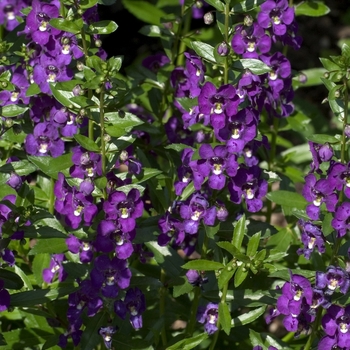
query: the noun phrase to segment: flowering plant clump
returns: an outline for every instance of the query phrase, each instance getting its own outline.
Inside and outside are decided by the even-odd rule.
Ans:
[[[325,16],[330,10],[322,1],[250,0],[163,1],[105,0],[4,0],[0,2],[0,313],[1,320],[0,349],[200,349],[311,350],[350,349],[350,246],[348,240],[350,225],[350,173],[349,130],[350,46],[341,41],[341,51],[320,60],[324,68],[301,66],[294,56],[302,46],[305,27],[298,28],[299,19]],[[317,110],[317,120],[303,94],[307,87],[323,84],[329,93],[324,102],[333,113],[321,123],[322,110]],[[128,50],[137,41],[137,55],[123,57],[118,26],[128,32]],[[121,11],[132,20],[119,23],[104,17]],[[132,37],[131,26],[140,23],[139,34],[146,38],[144,45]],[[113,37],[113,51],[107,43]]]

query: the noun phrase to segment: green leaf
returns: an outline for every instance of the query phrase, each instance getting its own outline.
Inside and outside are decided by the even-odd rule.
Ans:
[[[24,113],[30,108],[28,107],[23,106],[15,104],[14,104],[12,105],[6,105],[1,108],[1,115],[5,117],[15,117]]]
[[[186,280],[188,279],[184,279],[184,283],[180,285],[175,285],[173,288],[173,294],[174,298],[176,298],[181,295],[186,294],[187,294],[193,290],[193,286]]]
[[[43,282],[43,277],[42,275],[43,267],[48,267],[50,263],[52,257],[48,254],[38,254],[34,256],[32,267],[34,276],[36,281],[39,286],[41,286]]]
[[[219,0],[206,0],[206,4],[207,3],[215,8],[219,11],[224,11],[225,7],[225,5]]]
[[[84,331],[81,338],[81,343],[80,345],[82,349],[87,350],[94,350],[101,342],[101,337],[98,331],[101,327],[105,327],[107,323],[108,316],[107,313],[102,312],[98,313],[93,317],[89,318]]]
[[[261,232],[258,232],[252,236],[249,240],[247,248],[247,256],[252,257],[255,255],[259,246],[261,234]]]
[[[106,6],[110,6],[116,3],[117,0],[98,0],[98,4],[100,4]]]
[[[198,260],[193,260],[188,262],[184,265],[181,267],[185,269],[190,269],[208,271],[212,271],[221,269],[225,267],[224,265],[220,263],[215,261],[211,261],[203,259],[196,259]]]
[[[222,328],[227,335],[229,335],[230,334],[231,324],[232,319],[229,311],[228,306],[226,303],[220,302],[219,305],[219,321]]]
[[[135,126],[144,124],[144,122],[138,118],[138,117],[131,113],[126,112],[123,118],[120,117],[118,112],[114,112],[110,113],[106,113],[105,116],[106,120],[106,124],[107,124],[105,128],[107,133],[111,136],[115,137],[119,137],[123,136],[132,130],[133,127]]]
[[[74,137],[77,142],[84,148],[89,151],[96,152],[100,152],[100,149],[96,143],[96,142],[83,135],[79,134],[75,134]]]
[[[62,31],[63,31],[75,34],[79,33],[80,31],[83,27],[83,21],[78,19],[78,20],[71,21],[61,18],[54,18],[49,21],[51,26]]]
[[[244,213],[242,216],[236,224],[234,230],[233,234],[232,243],[237,249],[240,249],[242,245],[243,239],[245,234],[246,226],[246,218]]]
[[[168,347],[167,346],[167,350],[178,350],[176,349],[185,350],[189,350],[194,348],[208,338],[208,334],[205,332],[206,333],[199,334],[195,336],[189,338],[183,339],[176,343]]]
[[[14,161],[10,163],[4,164],[4,165],[0,167],[0,172],[3,173],[11,173],[13,170],[17,175],[22,176],[28,175],[36,171],[37,169],[34,165],[27,160],[22,160],[20,161]]]
[[[236,269],[229,265],[226,265],[224,269],[220,271],[220,274],[218,280],[218,286],[221,291],[227,283],[229,283],[230,280],[234,274],[236,270]]]
[[[267,73],[271,71],[271,68],[268,66],[263,62],[258,59],[239,59],[241,60],[234,61],[233,64],[233,69],[240,70],[244,70],[248,69],[254,74],[259,75]]]
[[[307,137],[308,141],[309,141],[320,144],[331,143],[329,144],[336,143],[340,143],[340,140],[337,138],[333,136],[324,134],[315,134]]]
[[[275,291],[262,290],[238,289],[234,289],[232,290],[228,290],[226,296],[226,301],[232,303],[232,305],[242,307],[242,306],[249,307],[256,307],[264,305],[271,305],[276,303],[276,298],[272,296],[276,294]]]
[[[13,289],[17,290],[21,289],[24,285],[23,280],[15,273],[11,271],[0,268],[0,279],[4,281],[4,287],[7,289]]]
[[[292,206],[295,208],[300,209],[304,209],[308,202],[305,199],[301,194],[294,192],[287,191],[283,190],[279,190],[272,192],[268,193],[266,197],[272,202],[273,202],[282,206]]]
[[[322,83],[321,77],[323,77],[325,72],[327,72],[327,70],[323,68],[313,68],[309,69],[305,69],[299,73],[301,74],[293,78],[293,87],[297,88],[303,87],[307,87],[321,85]],[[306,78],[306,82],[301,82],[299,78],[303,78],[304,75]]]
[[[264,343],[262,339],[260,334],[251,329],[249,329],[249,337],[253,347],[260,346]]]
[[[147,26],[143,26],[138,32],[146,36],[153,37],[161,37],[161,36],[164,31],[164,29],[159,26],[155,25],[145,25]]]
[[[333,99],[328,101],[331,109],[336,117],[340,119],[344,118],[344,104],[343,100],[339,99]],[[329,91],[331,91],[336,85],[336,84],[329,80],[324,78],[321,78],[322,81]]]
[[[14,307],[25,307],[32,306],[45,303],[51,300],[55,300],[65,296],[72,293],[78,289],[72,285],[68,287],[61,287],[54,289],[42,289],[27,291],[11,294],[11,301],[10,305]]]
[[[34,83],[30,85],[26,91],[26,97],[30,97],[38,94],[41,92],[40,87],[35,83]]]
[[[232,256],[243,262],[250,262],[250,259],[242,253],[241,253],[239,249],[235,247],[232,243],[224,241],[219,241],[221,242],[216,242],[216,245],[223,249],[227,250]]]
[[[148,2],[144,1],[128,0],[121,0],[125,8],[137,18],[144,22],[151,24],[160,25],[162,17],[166,16],[166,13],[161,10],[157,7]]]
[[[96,5],[98,0],[80,0],[79,5],[82,9],[87,9],[92,7]]]
[[[214,238],[216,234],[220,229],[220,223],[219,221],[218,225],[214,226],[209,226],[205,225],[205,230],[207,237],[214,239]]]
[[[216,63],[216,61],[214,55],[214,47],[208,44],[198,41],[194,41],[190,42],[190,45],[195,52],[201,57],[212,63]]]
[[[232,319],[231,326],[232,327],[242,326],[243,325],[248,324],[254,321],[262,315],[263,315],[266,309],[266,306],[262,306],[258,308],[243,314],[237,317]]]
[[[322,234],[323,232],[324,236],[328,236],[330,234],[334,231],[334,229],[331,224],[333,217],[332,213],[328,213],[330,212],[326,213],[323,220],[322,221]]]
[[[327,58],[319,58],[322,64],[327,71],[336,71],[340,70],[340,67],[335,63],[331,60]]]
[[[231,12],[236,13],[245,13],[254,9],[255,9],[263,3],[266,1],[264,0],[245,0],[247,1],[243,1],[236,5],[231,9]]]
[[[64,238],[49,238],[47,239],[37,239],[36,243],[33,248],[29,251],[28,255],[34,255],[44,253],[62,253],[66,251],[67,251],[67,246]]]
[[[26,273],[24,273],[22,269],[20,269],[16,264],[14,267],[14,271],[22,280],[24,284],[24,288],[25,287],[30,290],[34,289],[33,288],[29,278],[28,277]]]
[[[165,247],[159,246],[157,242],[153,241],[154,242],[146,242],[145,244],[151,251],[154,255],[154,258],[158,264],[165,272],[169,277],[178,277],[182,272],[181,266],[183,263],[183,259],[170,247]]]
[[[295,274],[303,276],[307,278],[315,278],[315,271],[306,270],[300,269],[288,269],[282,268],[284,269],[280,270],[274,272],[267,276],[273,278],[278,278],[282,279],[286,281],[290,281],[290,275],[289,271],[293,271],[292,272],[294,276]]]
[[[93,34],[109,34],[117,30],[118,26],[114,21],[106,20],[103,21],[95,22],[89,25],[89,28],[87,32]]]
[[[236,288],[243,283],[246,278],[247,277],[249,272],[247,268],[246,269],[245,264],[241,264],[243,265],[239,266],[235,274],[234,279],[234,285]]]
[[[180,144],[174,143],[175,144],[171,144],[164,147],[166,149],[172,149],[180,153],[181,152],[185,149],[191,148],[193,148],[189,146],[181,143]]]
[[[187,199],[195,190],[193,180],[183,191],[180,197],[180,200],[183,201]]]
[[[80,108],[80,106],[76,103],[72,101],[71,102],[71,98],[75,97],[73,90],[68,91],[60,89],[59,88],[59,83],[49,83],[51,91],[56,100],[66,107],[71,108],[75,107]]]
[[[295,12],[296,16],[303,15],[309,16],[312,17],[316,17],[323,16],[329,13],[330,11],[329,7],[324,4],[323,2],[317,1],[307,0],[309,1],[302,2],[296,5],[295,8]]]
[[[49,176],[57,180],[58,176],[58,172],[69,169],[73,164],[71,159],[73,154],[69,153],[55,158],[49,157],[32,156],[28,156],[28,160],[44,173]]]

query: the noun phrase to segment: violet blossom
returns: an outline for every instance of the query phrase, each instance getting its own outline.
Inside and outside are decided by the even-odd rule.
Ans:
[[[204,306],[198,308],[197,317],[197,321],[202,324],[204,324],[204,328],[206,332],[210,335],[214,333],[218,330],[217,324],[218,314],[218,304],[212,303],[208,303],[205,308]]]
[[[50,264],[48,268],[43,269],[42,276],[43,274],[43,280],[47,283],[52,283],[52,282],[56,275],[58,276],[59,283],[65,280],[68,275],[67,274],[63,267],[63,263],[66,259],[64,254],[53,254],[51,258]]]

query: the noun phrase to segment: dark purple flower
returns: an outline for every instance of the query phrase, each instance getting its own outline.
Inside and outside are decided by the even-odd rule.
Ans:
[[[106,214],[106,218],[109,220],[114,220],[118,219],[121,226],[123,232],[130,232],[134,229],[136,224],[135,219],[141,217],[143,210],[143,203],[140,197],[140,192],[136,189],[131,189],[127,196],[124,192],[116,191],[110,194],[107,201],[104,202],[103,207]]]
[[[111,349],[112,347],[112,336],[116,331],[117,330],[116,328],[111,326],[106,326],[108,327],[101,327],[98,332],[102,337],[105,345],[107,349]]]
[[[51,91],[49,83],[61,82],[70,80],[74,76],[71,70],[67,68],[65,55],[59,55],[53,58],[43,53],[40,58],[40,63],[35,66],[33,73],[33,78],[34,82],[38,84],[42,92],[47,94],[51,94]]]
[[[251,26],[237,25],[235,29],[235,33],[233,36],[231,43],[233,49],[235,53],[239,54],[243,54],[243,58],[258,58],[259,54],[269,53],[271,46],[271,38],[266,34],[264,29],[256,23]]]
[[[259,95],[262,90],[262,84],[260,76],[254,74],[248,69],[243,72],[243,73],[238,82],[237,90],[237,94],[242,102],[243,100],[244,102],[246,95],[254,107],[257,103],[256,100],[256,96]]]
[[[317,180],[314,174],[310,174],[305,177],[305,184],[302,193],[306,200],[313,203],[306,206],[306,212],[312,220],[318,220],[320,212],[320,207],[322,203],[325,203],[328,211],[334,212],[338,199],[337,194],[333,193],[333,190],[330,185],[328,179],[323,179]]]
[[[23,16],[21,12],[21,10],[29,5],[28,1],[22,0],[3,0],[0,4],[0,24],[5,26],[5,27],[7,31],[11,31],[16,27],[17,27],[19,23],[17,19],[16,20],[16,16],[20,16],[21,17]]]
[[[52,283],[52,282],[56,275],[58,275],[58,280],[61,282],[65,280],[67,276],[67,274],[64,269],[62,264],[66,259],[64,254],[53,254],[51,258],[50,264],[48,268],[43,269],[42,276],[43,274],[43,280],[47,283]]]
[[[293,22],[294,18],[294,7],[289,7],[287,0],[268,0],[261,5],[261,10],[258,15],[257,19],[260,26],[264,28],[268,28],[272,25],[273,33],[280,36],[285,34],[287,30],[287,26]]]
[[[193,179],[193,172],[190,166],[191,160],[194,153],[194,150],[190,148],[187,148],[183,150],[181,157],[181,165],[178,169],[178,175],[179,181],[176,181],[174,185],[176,195],[179,196],[181,195],[183,191],[187,186]]]
[[[333,228],[338,231],[337,232],[337,237],[342,237],[347,233],[350,228],[350,219],[349,221],[350,215],[350,203],[348,202],[344,202],[337,208],[333,219],[331,223]]]
[[[157,73],[161,67],[162,67],[170,62],[169,58],[163,53],[157,53],[157,54],[146,57],[142,62],[142,65],[150,70],[155,73]]]
[[[190,162],[193,173],[194,186],[196,190],[200,190],[205,177],[209,177],[208,183],[210,188],[220,190],[226,185],[226,177],[224,173],[225,172],[230,176],[236,176],[238,166],[236,154],[228,154],[227,147],[218,145],[213,149],[211,145],[207,144],[202,144],[199,150],[200,160]]]
[[[6,203],[0,203],[0,233],[2,233],[2,228],[4,224],[10,220],[13,215],[13,213],[11,209]],[[16,201],[16,195],[8,195],[4,197],[3,197],[1,201],[1,202],[8,201],[9,203],[14,205]]]
[[[44,45],[48,43],[50,35],[50,33],[54,35],[58,34],[60,31],[50,26],[49,22],[53,18],[57,18],[59,15],[59,9],[54,4],[50,4],[44,3],[38,0],[33,0],[32,5],[32,9],[27,17],[26,23],[26,27],[24,32],[30,34],[34,42],[35,42],[41,45]]]
[[[119,226],[113,221],[102,220],[99,224],[97,228],[97,234],[95,242],[95,246],[96,250],[106,253],[110,252],[115,251],[116,256],[120,259],[126,259],[130,257],[134,250],[132,243],[131,243],[134,238],[136,234],[135,229],[130,232],[123,232]]]
[[[180,246],[183,241],[184,241],[185,235],[183,224],[180,220],[171,217],[171,214],[167,211],[160,219],[158,222],[159,230],[160,228],[161,233],[158,237],[158,244],[161,246],[165,246],[170,242]]]
[[[134,329],[138,330],[138,329],[142,328],[143,323],[142,318],[142,314],[146,309],[145,297],[141,290],[136,287],[133,289],[129,289],[126,294],[124,301],[117,300],[114,305],[114,309],[117,315],[123,319],[125,319],[127,313],[130,313],[130,322]]]
[[[319,168],[319,167],[322,162],[326,162],[330,161],[333,155],[333,150],[330,144],[328,143],[323,144],[325,145],[315,143],[310,141],[309,142],[310,149],[312,156],[313,161],[310,166],[311,168],[311,172],[315,171],[319,173],[323,173],[322,172]]]
[[[93,287],[97,290],[101,290],[102,296],[109,298],[116,298],[118,294],[119,289],[125,289],[129,287],[131,276],[131,271],[128,269],[126,260],[121,260],[115,257],[111,260],[107,255],[102,255],[97,257],[94,261],[94,267],[90,274]]]
[[[218,312],[218,304],[213,303],[209,303],[206,307],[199,307],[198,309],[197,316],[197,320],[199,323],[204,324],[204,328],[206,332],[210,335],[214,333],[218,330],[217,326]]]
[[[216,137],[221,141],[226,143],[227,150],[231,153],[240,153],[244,148],[246,144],[254,139],[256,135],[257,131],[257,123],[259,119],[258,112],[252,108],[248,107],[241,110],[235,115],[228,118],[225,127],[221,129],[216,133]]]
[[[134,147],[130,146],[123,150],[122,150],[116,162],[115,167],[115,168],[119,168],[122,164],[125,164],[128,168],[128,172],[132,174],[136,174],[136,175],[140,174],[142,169],[142,165],[140,161],[138,160],[133,156],[132,157],[133,152],[133,148]]]
[[[210,226],[214,225],[216,216],[216,207],[209,207],[209,203],[203,196],[198,193],[194,193],[185,203],[181,205],[180,210],[180,214],[184,221],[184,229],[186,233],[193,234],[197,234],[198,230],[201,218],[205,224]]]
[[[304,254],[305,258],[309,259],[316,246],[320,253],[325,253],[325,239],[321,229],[319,226],[315,225],[308,221],[307,222],[303,220],[298,220],[301,228],[301,238],[303,245],[304,243],[304,248],[300,248],[297,252],[299,255]]]
[[[66,108],[64,107],[58,108],[55,106],[53,106],[50,111],[50,119],[59,129],[62,136],[68,137],[72,137],[77,133],[78,129],[78,124],[76,119],[76,115],[74,114]]]
[[[262,198],[266,195],[268,186],[266,180],[260,179],[261,173],[260,167],[254,166],[248,168],[239,168],[236,176],[232,178],[232,181],[228,183],[228,188],[230,192],[230,197],[231,201],[237,204],[241,203],[243,197],[246,201],[248,211],[253,212],[257,212],[261,209],[263,205]]]
[[[334,291],[338,288],[341,293],[346,294],[350,286],[349,274],[344,270],[341,267],[329,266],[326,273],[319,271],[316,272],[316,279],[315,286],[320,289],[326,289],[325,293],[329,295],[333,294]]]
[[[68,248],[69,251],[75,254],[79,254],[80,261],[83,263],[90,263],[93,257],[93,247],[91,243],[90,242],[81,240],[71,234],[70,234],[66,240],[66,244]]]
[[[350,163],[346,164],[346,165],[338,162],[332,161],[330,167],[328,171],[328,180],[330,185],[332,189],[335,189],[339,191],[343,190],[343,186],[345,185],[344,192],[347,198],[350,198]]]
[[[10,295],[8,291],[4,288],[4,281],[0,279],[0,312],[5,311],[7,310],[10,305]]]
[[[186,272],[186,277],[188,281],[191,285],[196,286],[202,287],[203,285],[204,284],[208,282],[208,278],[206,276],[205,278],[204,272],[199,272],[195,270],[188,270],[187,274]]]
[[[237,113],[237,110],[239,102],[239,98],[236,93],[236,89],[231,85],[223,85],[217,89],[214,84],[210,82],[206,82],[202,88],[200,95],[198,97],[198,103],[200,112],[207,115],[211,114],[211,123],[214,129],[215,130],[223,128],[225,126],[226,116],[230,117],[231,116]]]
[[[6,248],[0,250],[0,255],[3,261],[9,265],[10,267],[14,266],[15,262],[15,258],[14,254],[10,249]]]
[[[77,146],[72,149],[72,160],[74,164],[70,169],[70,175],[73,177],[84,179],[85,177],[92,178],[102,175],[102,168],[101,155],[93,152],[87,151],[80,146]]]
[[[57,129],[52,123],[38,123],[34,128],[33,134],[26,135],[25,144],[25,148],[27,153],[31,155],[40,156],[44,156],[50,153],[52,157],[58,157],[64,153],[64,142],[60,138],[59,133]]]

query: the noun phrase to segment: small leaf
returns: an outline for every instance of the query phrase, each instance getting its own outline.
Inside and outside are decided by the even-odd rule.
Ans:
[[[182,152],[185,149],[192,148],[193,150],[193,148],[187,145],[181,143],[177,144],[179,143],[174,143],[169,145],[168,145],[163,148],[168,149],[172,149],[178,152]]]
[[[189,262],[188,262],[181,267],[185,269],[190,269],[208,271],[212,271],[221,269],[225,267],[224,265],[218,262],[206,260],[204,259],[199,259],[197,260],[193,260]]]
[[[263,3],[266,1],[264,0],[245,0],[236,5],[232,8],[231,12],[236,13],[245,13],[254,9],[255,9]]]
[[[151,24],[160,25],[162,17],[166,16],[166,13],[161,10],[157,7],[150,3],[145,1],[129,0],[121,0],[125,8],[137,18],[147,23]]]
[[[95,22],[89,25],[89,28],[87,32],[93,34],[109,34],[117,30],[118,26],[114,21],[107,20],[103,20],[105,21]]]
[[[247,250],[247,256],[252,257],[255,255],[257,250],[259,246],[261,234],[261,232],[258,232],[252,236],[249,240]]]
[[[292,206],[295,208],[300,209],[304,209],[307,204],[307,202],[304,197],[300,194],[293,192],[282,190],[278,190],[273,192],[268,193],[266,197],[271,201],[282,206]]]
[[[190,42],[190,45],[195,52],[201,57],[212,63],[216,63],[216,61],[214,55],[214,47],[208,44],[198,41],[194,41]]]
[[[92,7],[96,5],[98,0],[80,0],[79,5],[82,9],[87,9]]]
[[[66,251],[67,251],[67,246],[64,238],[49,238],[47,239],[37,239],[36,243],[33,248],[29,251],[28,255],[34,255],[42,253],[62,253]]]
[[[243,262],[250,262],[250,259],[242,253],[241,253],[239,249],[235,247],[232,243],[224,241],[216,242],[216,243],[220,248],[224,249],[230,253],[231,253],[232,256]]]
[[[168,350],[178,350],[176,349],[185,350],[189,350],[194,348],[208,338],[208,334],[205,332],[206,333],[199,334],[190,338],[183,339],[176,343],[166,348]]]
[[[79,144],[84,148],[89,151],[96,152],[100,152],[100,148],[97,146],[96,142],[83,135],[79,134],[75,134],[74,137]]]
[[[0,268],[0,279],[4,281],[4,287],[7,289],[12,289],[17,290],[21,289],[24,285],[23,280],[15,273],[11,271],[6,270],[2,268]]]
[[[271,68],[268,66],[263,62],[258,59],[239,59],[241,60],[234,61],[233,64],[233,69],[240,70],[244,70],[248,69],[254,74],[259,75],[267,73],[271,71]]]
[[[184,279],[184,283],[180,285],[175,285],[173,288],[173,294],[174,298],[176,298],[181,295],[186,294],[187,294],[193,290],[193,286],[186,280],[188,279]]]
[[[29,108],[29,107],[22,106],[15,104],[17,105],[6,105],[1,108],[1,115],[5,117],[15,117],[20,115],[26,112]]]
[[[62,31],[63,31],[75,34],[79,33],[83,26],[83,21],[81,20],[70,21],[62,18],[54,18],[49,21],[51,26]]]
[[[41,91],[39,86],[35,83],[34,83],[30,85],[26,91],[26,97],[29,97],[34,96],[40,93]]]
[[[226,303],[220,302],[219,307],[219,321],[222,328],[227,335],[229,335],[230,334],[231,324],[232,319],[229,311],[228,306]]]
[[[248,324],[254,321],[262,315],[263,315],[266,309],[266,306],[262,306],[258,308],[243,314],[237,317],[232,319],[231,326],[232,327],[242,326],[243,325]]]
[[[308,0],[300,3],[295,6],[295,12],[296,16],[303,15],[309,16],[312,17],[316,17],[323,16],[329,13],[330,11],[329,7],[324,4],[323,2],[317,1]]]
[[[333,136],[324,134],[315,134],[307,137],[308,141],[309,141],[320,144],[331,143],[340,143],[340,140]]]
[[[248,275],[248,270],[243,263],[241,266],[239,266],[235,274],[234,279],[234,285],[236,288],[243,283],[246,278]]]
[[[242,245],[243,240],[246,228],[246,218],[244,213],[242,216],[236,224],[234,230],[233,234],[232,243],[237,249],[240,249]]]
[[[207,3],[215,8],[219,11],[224,11],[225,7],[225,5],[219,0],[206,0],[206,4]]]
[[[234,274],[236,270],[236,268],[234,268],[231,266],[227,265],[224,269],[220,271],[220,274],[218,280],[218,286],[220,290],[223,289],[226,284],[229,283],[230,280]]]

